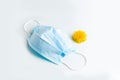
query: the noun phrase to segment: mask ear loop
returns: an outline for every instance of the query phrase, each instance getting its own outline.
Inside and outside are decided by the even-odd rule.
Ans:
[[[31,35],[30,34],[27,27],[29,26],[26,26],[32,22],[32,21],[38,24],[41,24],[36,20],[29,20],[29,21],[25,23],[23,27],[25,32],[26,32],[27,35]]]
[[[86,56],[81,53],[77,52],[75,53],[78,54],[78,55],[83,57],[85,62],[84,63],[83,67],[85,67],[87,63],[87,58],[85,57]],[[75,71],[77,70],[73,68],[66,64],[67,63],[62,62],[63,66],[64,65],[69,69],[73,71]]]

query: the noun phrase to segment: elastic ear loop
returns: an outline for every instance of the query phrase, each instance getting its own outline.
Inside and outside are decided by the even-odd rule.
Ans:
[[[23,27],[25,32],[26,32],[26,34],[30,35],[29,31],[28,33],[27,25],[31,22],[33,22],[31,21],[38,23],[36,24],[41,24],[36,20],[29,20],[29,21],[25,23]]]
[[[80,53],[76,52],[77,55],[78,53],[78,55],[83,57],[85,62],[84,63],[83,67],[85,67],[87,63],[87,58],[85,57],[86,56]],[[63,66],[64,65],[69,69],[73,71],[75,71],[77,70],[73,68],[66,64],[67,63],[62,62]]]

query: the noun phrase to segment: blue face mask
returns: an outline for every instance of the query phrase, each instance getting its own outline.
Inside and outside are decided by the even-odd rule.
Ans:
[[[75,50],[71,48],[69,48],[69,47],[64,40],[63,37],[61,37],[57,30],[53,27],[49,26],[43,26],[38,24],[38,25],[35,26],[32,30],[32,31],[27,40],[28,42],[28,44],[32,49],[45,58],[56,64],[64,63],[62,61],[63,57],[64,58],[71,53],[75,52]],[[83,54],[82,56],[84,57]],[[66,66],[68,67],[67,64]]]

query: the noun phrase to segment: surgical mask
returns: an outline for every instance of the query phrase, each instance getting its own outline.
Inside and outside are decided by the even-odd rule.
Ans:
[[[64,39],[58,31],[58,30],[53,27],[49,26],[40,25],[38,21],[34,20],[33,21],[36,22],[37,25],[35,26],[34,27],[31,31],[32,32],[27,32],[26,25],[31,22],[31,21],[30,21],[24,25],[24,28],[25,30],[29,35],[27,39],[28,44],[30,47],[31,48],[39,54],[48,60],[56,64],[61,64],[61,63],[65,65],[67,67],[72,70],[75,70],[72,68],[63,61],[65,57],[69,55],[70,54],[77,53],[76,50],[71,47],[68,47],[71,45],[66,43],[70,40],[68,39]],[[86,63],[86,59],[84,55],[80,54],[80,56],[82,56],[84,58],[85,62],[84,66]]]

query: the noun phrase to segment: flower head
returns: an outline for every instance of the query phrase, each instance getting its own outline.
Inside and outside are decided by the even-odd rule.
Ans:
[[[87,35],[85,31],[79,30],[77,31],[75,31],[72,37],[73,40],[77,43],[81,43],[87,40]]]

